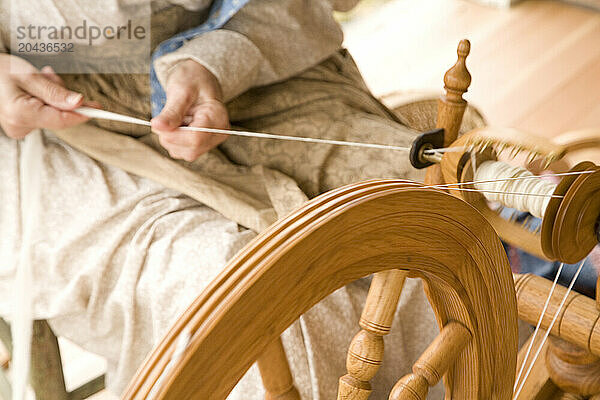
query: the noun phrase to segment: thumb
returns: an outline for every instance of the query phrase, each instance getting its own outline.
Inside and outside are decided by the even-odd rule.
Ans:
[[[181,126],[188,110],[189,110],[196,100],[195,92],[191,86],[179,83],[175,83],[168,86],[166,92],[167,98],[165,106],[159,115],[152,120],[152,128],[159,131],[169,131],[174,130]]]
[[[48,78],[45,74],[36,73],[34,74],[29,74],[20,80],[20,84],[21,88],[42,101],[47,104],[62,110],[72,110],[79,106],[83,103],[83,95],[79,93],[69,90],[59,83]]]

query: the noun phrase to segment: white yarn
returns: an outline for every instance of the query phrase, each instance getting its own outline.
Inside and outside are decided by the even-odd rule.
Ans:
[[[515,392],[520,382],[520,379],[529,360],[528,360],[536,337],[540,329],[540,327],[553,294],[564,265],[564,263],[561,263],[558,270],[553,282],[550,290],[545,302],[533,334],[530,339],[528,347],[515,381],[513,389],[513,392]]]
[[[582,269],[586,259],[584,259],[580,263],[576,272],[571,280],[569,285],[548,327],[542,339],[532,360],[518,389],[513,396],[513,400],[516,400],[519,396],[540,354],[543,348],[545,343],[553,328],[558,317],[561,313],[563,307]]]
[[[34,222],[41,213],[40,191],[43,147],[41,133],[39,130],[29,134],[23,142],[22,147],[23,151],[20,166],[21,215],[22,237],[16,272],[13,297],[14,301],[12,320],[13,354],[12,371],[13,375],[12,400],[25,400],[29,373],[31,353],[31,344],[33,320],[33,298],[32,249],[34,245]]]
[[[315,143],[370,148],[405,151],[410,151],[411,147],[406,147],[369,143],[346,141],[322,139],[306,137],[293,136],[256,132],[231,130],[186,126],[182,126],[177,129],[188,131],[221,134],[237,136],[294,141]],[[151,126],[151,122],[140,119],[124,115],[97,109],[86,107],[78,107],[75,111],[81,114],[92,118],[110,120],[147,126]]]
[[[549,202],[556,187],[556,185],[541,179],[511,179],[514,178],[520,178],[533,177],[534,175],[525,169],[519,167],[515,167],[503,162],[493,161],[486,161],[478,166],[474,177],[474,181],[488,181],[484,183],[481,182],[474,185],[477,190],[485,191],[482,194],[490,201],[499,202],[507,207],[514,208],[520,211],[528,212],[537,217],[542,218]],[[530,194],[532,195],[522,195],[517,193]]]

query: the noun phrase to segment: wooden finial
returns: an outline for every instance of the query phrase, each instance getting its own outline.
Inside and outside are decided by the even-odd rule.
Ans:
[[[445,73],[444,81],[446,92],[439,100],[438,111],[437,128],[444,128],[445,132],[445,146],[449,146],[457,139],[467,102],[461,97],[468,89],[471,82],[471,76],[466,66],[466,58],[470,51],[470,42],[465,39],[460,41],[457,49],[458,59],[454,65]]]
[[[466,64],[466,58],[470,52],[470,43],[466,38],[460,41],[457,49],[458,59],[454,66],[445,73],[444,81],[446,92],[446,97],[452,101],[455,101],[461,103],[467,103],[461,96],[467,91],[471,81],[471,75],[467,69]]]

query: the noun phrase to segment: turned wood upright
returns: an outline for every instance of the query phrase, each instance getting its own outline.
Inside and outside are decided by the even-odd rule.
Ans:
[[[438,102],[438,110],[436,128],[444,128],[444,146],[448,147],[457,139],[467,102],[462,96],[469,88],[471,81],[471,76],[466,66],[466,59],[470,52],[470,42],[466,38],[460,41],[457,50],[458,59],[455,64],[445,73],[444,80],[445,94],[441,96]],[[425,179],[425,183],[431,185],[440,184],[444,183],[444,181],[439,163],[429,167]]]
[[[353,339],[349,347],[346,364],[348,373],[339,379],[338,400],[366,400],[372,391],[370,381],[380,368],[383,359],[384,349],[383,337],[389,333],[407,272],[399,270],[391,270],[375,274],[368,294],[359,325],[361,329]],[[448,325],[415,365],[412,373],[399,381],[389,399],[394,400],[409,399],[411,394],[420,393],[420,398],[425,398],[429,388],[438,382],[471,338],[470,332],[463,325]],[[471,77],[466,68],[466,59],[470,50],[470,42],[465,39],[460,41],[457,51],[458,59],[454,66],[445,73],[444,80],[446,92],[439,100],[437,122],[436,127],[445,129],[445,146],[451,145],[457,137],[467,103],[462,97],[470,85]],[[431,184],[443,183],[439,166],[434,164],[427,172],[426,183]]]

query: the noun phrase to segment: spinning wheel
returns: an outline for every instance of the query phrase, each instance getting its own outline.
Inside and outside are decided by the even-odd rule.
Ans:
[[[585,258],[600,241],[600,168],[593,163],[585,160],[586,151],[597,149],[600,142],[600,131],[591,129],[564,134],[553,141],[510,129],[486,128],[477,129],[457,138],[456,124],[450,124],[451,129],[445,131],[445,146],[455,147],[457,151],[446,152],[438,165],[431,166],[426,180],[429,184],[441,185],[479,210],[503,240],[539,257],[571,264],[580,262],[579,272]],[[600,399],[600,324],[600,295],[594,300],[578,294],[570,293],[577,271],[568,289],[556,287],[544,278],[515,274],[519,318],[548,331],[543,338],[553,334],[547,346],[543,339],[531,363],[527,364],[529,353],[536,338],[537,328],[530,340],[531,344],[521,351],[517,382],[526,367],[525,378],[515,386],[517,398],[545,398],[583,399],[589,396]],[[464,103],[460,95],[468,88],[470,77],[460,61],[450,72],[456,79],[445,79],[447,88],[457,108]],[[560,180],[557,184],[538,179],[526,169],[512,166],[498,159],[501,154],[510,159],[524,152],[528,164],[538,170],[551,169]],[[519,224],[501,216],[504,207],[515,208],[541,218],[543,223],[535,229],[530,229],[528,219]],[[452,112],[442,99],[439,110],[445,115],[454,115],[454,121],[460,121],[461,112]],[[535,369],[533,382],[526,382],[529,373]],[[462,58],[468,51],[468,46],[463,43]],[[500,207],[492,210],[490,202],[499,203]],[[575,161],[580,161],[571,168],[567,166]],[[540,353],[542,362],[535,364]]]
[[[186,329],[191,336],[191,341],[176,366],[168,372],[155,398],[168,399],[223,399],[249,367],[288,326],[321,299],[347,283],[376,272],[368,302],[360,322],[363,329],[355,338],[350,348],[348,361],[349,373],[340,380],[340,398],[366,398],[370,391],[368,380],[375,374],[382,359],[383,345],[382,335],[387,334],[400,292],[382,302],[371,301],[375,293],[381,299],[391,287],[398,287],[406,275],[421,277],[427,284],[430,299],[442,332],[413,368],[413,374],[402,379],[391,394],[393,399],[424,398],[428,387],[437,383],[445,373],[447,391],[456,399],[509,399],[512,391],[517,347],[516,308],[512,278],[502,246],[488,223],[471,207],[450,195],[409,182],[388,180],[360,183],[327,193],[315,199],[262,234],[233,260],[222,274],[195,302],[154,352],[127,392],[127,399],[145,399],[172,356],[178,339]],[[286,396],[270,398],[297,398],[292,390]]]
[[[383,336],[388,335],[405,277],[422,277],[441,332],[412,368],[414,372],[400,379],[389,396],[393,400],[426,398],[428,389],[443,378],[448,399],[512,399],[517,367],[517,304],[519,318],[548,330],[554,337],[543,347],[542,364],[535,364],[535,380],[524,388],[522,399],[562,398],[556,386],[575,399],[600,393],[600,316],[594,300],[557,288],[544,278],[511,274],[499,237],[540,257],[574,263],[585,257],[597,242],[600,211],[600,169],[589,161],[575,165],[558,184],[538,182],[525,186],[531,174],[522,168],[509,167],[497,159],[501,151],[528,152],[531,160],[559,169],[565,156],[599,144],[593,133],[562,137],[562,142],[551,142],[515,131],[483,128],[457,138],[466,102],[462,97],[472,80],[465,65],[470,43],[462,41],[458,49],[459,60],[445,75],[446,95],[440,98],[437,127],[443,130],[421,137],[412,153],[420,165],[430,165],[425,186],[405,181],[379,180],[350,185],[321,195],[258,236],[195,301],[151,355],[126,392],[125,399],[224,399],[253,362],[258,361],[268,399],[299,400],[279,337],[282,332],[313,305],[347,283],[371,274],[375,274],[359,324],[361,329],[349,345],[346,374],[339,379],[338,400],[365,400],[371,392],[370,382],[383,361]],[[489,206],[490,199],[543,217],[542,228],[534,231],[503,218]],[[525,201],[514,187],[533,193]],[[446,147],[443,157],[430,149]],[[519,354],[520,364],[530,354]]]

